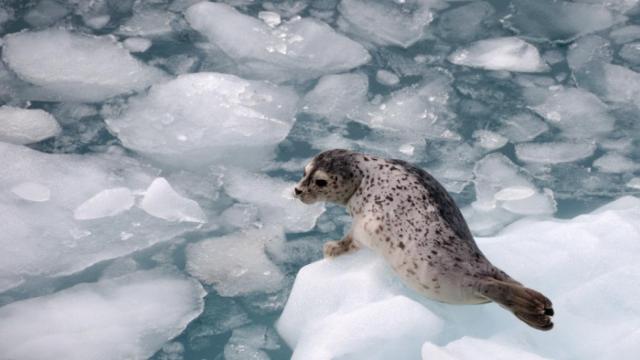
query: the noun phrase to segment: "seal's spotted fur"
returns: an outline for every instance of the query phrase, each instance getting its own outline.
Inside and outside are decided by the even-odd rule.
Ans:
[[[513,312],[516,316],[531,326],[543,330],[552,329],[551,317],[553,313],[551,302],[541,294],[525,287],[491,264],[478,248],[464,219],[455,203],[444,188],[433,177],[423,170],[401,160],[389,160],[345,150],[331,150],[319,154],[305,168],[304,176],[295,189],[296,196],[304,202],[328,201],[345,205],[353,218],[353,224],[349,233],[340,241],[330,241],[325,246],[325,256],[331,257],[353,251],[362,246],[368,247],[385,257],[392,267],[408,285],[428,297],[442,302],[462,304],[476,304],[494,301]]]

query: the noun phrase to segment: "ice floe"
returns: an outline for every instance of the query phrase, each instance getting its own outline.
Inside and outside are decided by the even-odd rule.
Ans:
[[[326,24],[311,18],[294,18],[275,27],[271,27],[260,20],[241,13],[229,5],[218,3],[202,2],[191,7],[185,12],[185,16],[191,27],[205,35],[212,44],[237,63],[239,73],[248,77],[276,81],[300,81],[318,77],[327,74],[345,71],[367,63],[370,59],[369,53],[359,44],[335,31]]]
[[[9,106],[0,106],[0,141],[10,142],[16,144],[28,144],[33,143],[58,135],[61,131],[61,127],[52,115],[43,110],[37,109],[25,109]]]
[[[550,164],[554,164],[578,161],[589,157],[594,154],[596,147],[595,143],[591,142],[582,142],[571,141],[567,142],[542,142],[517,144],[515,149],[516,155],[521,161],[528,162]]]
[[[55,358],[60,359],[79,360],[136,359],[149,358],[169,340],[180,334],[188,324],[202,312],[204,291],[198,282],[187,278],[176,271],[159,269],[134,273],[115,278],[103,279],[97,282],[80,284],[53,294],[15,302],[0,308],[0,357],[7,359],[17,359],[34,360]]]
[[[235,164],[259,164],[270,157],[276,144],[283,140],[292,126],[298,98],[291,88],[275,86],[266,82],[245,80],[234,75],[204,72],[182,75],[166,83],[153,86],[147,94],[130,100],[127,110],[119,116],[106,119],[108,126],[120,139],[125,146],[167,164],[177,167],[199,168],[203,165],[226,161]]]
[[[501,70],[517,72],[544,72],[549,70],[548,66],[540,56],[538,49],[534,46],[517,37],[503,37],[477,41],[467,46],[452,53],[447,59],[454,64],[460,65],[481,68],[489,70]]]
[[[30,31],[11,34],[4,37],[3,58],[11,70],[15,71],[19,77],[35,87],[23,89],[23,97],[33,100],[48,100],[90,102],[101,101],[120,94],[142,90],[154,83],[165,80],[166,76],[161,70],[147,65],[134,58],[117,42],[111,37],[106,36],[98,37],[57,29],[50,29],[36,32]]]

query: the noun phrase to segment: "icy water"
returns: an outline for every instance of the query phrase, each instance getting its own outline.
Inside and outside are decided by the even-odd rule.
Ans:
[[[640,2],[636,0],[531,1],[375,0],[230,1],[218,3],[189,0],[0,0],[0,220],[0,359],[291,359],[443,359],[511,358],[534,359],[631,359],[640,349],[639,267],[640,245],[640,111]],[[330,263],[315,263],[295,281],[300,268],[321,259],[323,241],[341,238],[351,222],[343,209],[330,205],[304,206],[290,196],[306,162],[320,150],[346,148],[417,163],[438,178],[456,199],[481,246],[492,259],[553,299],[558,314],[553,336],[544,338],[493,305],[460,308],[431,303],[404,289],[377,258],[364,254]]]

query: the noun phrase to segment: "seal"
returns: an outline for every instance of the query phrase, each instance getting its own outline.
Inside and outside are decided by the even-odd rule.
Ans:
[[[383,256],[400,278],[410,287],[427,297],[442,302],[456,304],[480,304],[493,301],[511,312],[518,318],[532,327],[541,330],[550,330],[553,326],[551,317],[554,313],[551,301],[539,292],[524,286],[496,267],[485,257],[476,244],[467,224],[455,202],[440,183],[424,170],[401,160],[390,160],[342,149],[336,149],[319,153],[304,169],[303,177],[294,189],[294,195],[304,203],[309,204],[319,201],[331,202],[345,206],[353,219],[351,229],[341,241],[328,241],[324,247],[325,257],[334,257],[352,252],[364,246]]]

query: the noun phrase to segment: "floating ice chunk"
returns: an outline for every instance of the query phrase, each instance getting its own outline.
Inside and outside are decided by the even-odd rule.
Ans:
[[[640,177],[635,177],[633,178],[627,182],[626,186],[631,188],[640,190]]]
[[[397,85],[400,81],[399,77],[395,74],[389,71],[381,69],[376,72],[376,81],[381,84],[389,86],[393,86]]]
[[[632,172],[636,171],[640,169],[640,164],[635,163],[634,161],[627,157],[620,154],[610,152],[600,157],[594,161],[593,166],[601,172],[610,173],[623,173]]]
[[[386,0],[367,1],[361,0],[342,0],[338,7],[340,15],[339,27],[346,32],[380,45],[394,45],[406,48],[421,40],[425,35],[426,26],[434,19],[430,7],[436,1],[426,0],[394,1]]]
[[[582,142],[570,141],[568,142],[556,142],[534,143],[527,143],[517,144],[515,148],[517,157],[522,161],[526,162],[550,164],[555,164],[578,161],[592,156],[596,149],[595,143],[591,142]]]
[[[272,28],[260,20],[240,13],[229,5],[217,3],[202,2],[191,7],[186,11],[185,16],[191,27],[205,35],[209,41],[237,63],[239,72],[248,77],[282,82],[291,80],[300,81],[318,77],[327,74],[345,71],[367,63],[370,59],[368,52],[359,44],[336,32],[326,24],[310,18],[294,18],[276,27]]]
[[[37,109],[24,109],[8,106],[2,106],[0,109],[0,141],[4,141],[16,144],[27,144],[34,143],[57,135],[61,132],[61,127],[52,115],[43,110]]]
[[[98,15],[100,16],[88,17],[83,18],[84,23],[91,28],[98,30],[101,29],[108,24],[111,19],[112,18],[108,15]]]
[[[74,360],[136,359],[149,358],[167,341],[181,333],[189,323],[202,312],[205,293],[199,283],[169,270],[152,270],[75,286],[46,296],[19,301],[0,308],[0,357],[6,359],[19,359],[32,360],[56,358]]]
[[[503,20],[507,26],[513,29],[523,36],[537,39],[564,42],[568,42],[586,34],[606,29],[617,23],[625,21],[626,17],[611,12],[601,4],[595,5],[564,1],[550,0],[539,0],[534,2],[527,0],[513,0],[513,6],[514,12],[506,16]]]
[[[570,68],[574,71],[578,70],[593,62],[610,62],[613,58],[613,52],[609,43],[606,39],[596,35],[589,35],[580,38],[571,44],[567,56],[567,61]]]
[[[105,189],[124,187],[132,189],[144,189],[153,179],[158,170],[143,165],[132,159],[115,152],[110,152],[99,155],[71,155],[42,153],[25,147],[0,142],[0,163],[4,165],[0,175],[0,192],[0,217],[5,221],[0,237],[0,248],[5,249],[0,254],[0,293],[28,279],[73,274],[101,261],[116,258],[170,239],[196,226],[191,224],[173,223],[155,218],[136,208],[119,215],[101,218],[90,221],[78,221],[74,219],[74,210],[88,199]],[[26,189],[20,187],[26,183],[37,183],[38,192],[30,186]],[[49,200],[40,202],[25,201],[25,197],[31,200]],[[18,194],[9,190],[17,188]]]
[[[279,14],[275,12],[269,11],[262,11],[258,13],[258,17],[264,21],[267,25],[271,27],[275,27],[279,25],[281,22],[281,18]]]
[[[625,13],[633,9],[638,10],[637,6],[639,2],[638,0],[609,0],[605,1],[597,0],[577,0],[576,2],[586,3],[591,4],[603,5],[608,8],[617,12]]]
[[[510,212],[500,207],[496,207],[492,209],[477,209],[471,205],[462,209],[461,210],[466,221],[473,234],[479,236],[487,236],[496,234],[500,230],[502,230],[507,225],[517,220],[520,216]]]
[[[306,94],[302,102],[302,108],[304,112],[320,115],[335,123],[341,122],[345,118],[353,117],[353,114],[367,103],[368,80],[365,74],[350,73],[349,74],[329,75],[323,76],[315,87],[310,92]]]
[[[466,47],[455,51],[447,59],[454,64],[460,65],[481,68],[489,70],[503,70],[517,72],[547,72],[549,68],[540,56],[539,52],[536,47],[517,37],[504,37],[477,41]]]
[[[323,359],[338,358],[347,354],[352,358],[365,359],[413,358],[420,353],[421,344],[441,332],[443,321],[421,305],[407,297],[407,291],[399,282],[382,259],[365,249],[356,254],[317,262],[302,268],[298,274],[286,306],[276,327],[281,336],[294,351],[292,359]]]
[[[42,0],[24,16],[24,20],[32,26],[35,27],[46,27],[51,25],[66,16],[70,12],[67,8],[55,1],[51,0]]]
[[[593,94],[585,90],[574,88],[562,88],[552,90],[546,93],[543,100],[539,103],[531,102],[531,108],[537,113],[542,116],[551,124],[561,129],[564,136],[571,138],[583,138],[590,139],[607,133],[613,130],[615,119],[608,114],[607,106]]]
[[[1,30],[4,24],[12,18],[12,14],[10,12],[3,8],[0,8],[0,30]]]
[[[274,350],[279,348],[278,337],[274,330],[263,325],[251,325],[234,330],[232,335],[225,347],[224,352],[225,360],[248,360],[246,359],[258,360],[262,359],[269,360],[269,356],[262,350]]]
[[[488,3],[484,1],[475,1],[468,4],[451,9],[440,14],[437,25],[438,35],[447,40],[460,41],[470,41],[475,39],[485,33],[483,27],[489,20],[489,19],[495,12],[494,8]]]
[[[634,42],[626,44],[620,49],[619,54],[620,57],[629,63],[633,65],[640,65],[640,42]]]
[[[503,188],[494,195],[494,198],[499,201],[505,201],[520,200],[528,198],[532,196],[536,193],[536,190],[530,187],[526,186],[513,186],[511,187]]]
[[[78,206],[74,211],[74,218],[78,220],[88,220],[112,216],[114,216],[130,209],[134,204],[134,196],[130,189],[123,187],[118,188],[106,189],[101,191]]]
[[[413,156],[415,149],[415,148],[413,145],[409,144],[404,144],[399,147],[398,151],[409,156]]]
[[[274,292],[280,290],[283,285],[284,276],[278,267],[269,260],[265,253],[265,247],[270,243],[284,242],[284,236],[280,228],[266,228],[259,230],[250,230],[210,239],[204,240],[188,246],[186,251],[187,257],[187,271],[205,283],[213,286],[220,295],[229,297],[249,294],[257,292]]]
[[[16,195],[25,200],[36,202],[44,202],[50,200],[50,189],[44,185],[34,182],[26,182],[17,185],[11,188],[12,193]]]
[[[507,158],[501,154],[494,153],[486,156],[475,164],[474,171],[474,180],[476,195],[476,201],[471,204],[476,211],[491,211],[499,206],[516,214],[529,215],[550,214],[555,212],[556,204],[551,191],[539,192],[533,183]],[[535,189],[535,193],[525,197],[513,197],[508,193],[514,188],[519,189],[524,188]]]
[[[229,195],[240,201],[254,204],[259,208],[260,218],[263,224],[283,226],[288,232],[304,232],[313,229],[317,220],[325,211],[324,205],[320,203],[306,205],[293,197],[293,190],[295,183],[285,181],[261,175],[248,173],[237,169],[230,169],[225,174],[223,179],[224,188]]]
[[[478,141],[478,145],[485,149],[492,150],[498,149],[504,146],[508,141],[508,139],[501,135],[492,131],[484,130],[476,130],[472,136]]]
[[[134,13],[134,15],[116,30],[116,34],[126,36],[149,37],[158,37],[168,35],[173,31],[172,24],[176,19],[177,15],[171,12],[160,10],[150,9],[146,9]]]
[[[131,53],[139,53],[147,51],[151,47],[152,43],[149,39],[138,37],[127,38],[123,43],[124,45]]]
[[[628,25],[623,27],[613,30],[609,33],[609,37],[616,43],[621,44],[640,39],[640,25]]]
[[[141,90],[154,83],[165,79],[164,73],[158,69],[146,65],[137,60],[110,37],[99,37],[77,34],[64,30],[49,29],[37,32],[22,32],[8,35],[4,39],[3,58],[7,65],[23,79],[35,85],[36,89],[24,94],[31,100],[50,100],[87,102],[100,101],[119,94]]]
[[[491,358],[497,360],[509,360],[513,359],[532,360],[545,360],[549,358],[542,357],[516,347],[502,344],[495,340],[489,339],[480,339],[469,337],[463,337],[449,343],[443,347],[438,346],[428,342],[422,348],[422,360],[429,360],[433,359],[444,360],[468,360],[477,359],[479,354],[491,354]]]
[[[578,77],[580,85],[588,88],[598,95],[604,100],[616,103],[625,103],[634,104],[640,107],[640,74],[623,66],[611,64],[600,64],[593,67],[595,68],[590,68]]]
[[[107,125],[118,136],[125,146],[173,166],[199,168],[207,164],[226,161],[234,164],[255,165],[272,156],[275,145],[284,139],[292,126],[298,98],[291,88],[279,87],[260,81],[249,81],[232,75],[216,73],[196,73],[182,75],[164,84],[153,86],[147,95],[130,100],[128,109],[117,117],[106,119]]]
[[[548,131],[549,127],[546,123],[536,116],[528,112],[523,112],[506,118],[502,121],[502,125],[498,131],[499,133],[508,138],[511,142],[516,143],[530,141],[534,139],[538,136]]]
[[[146,191],[144,196],[139,205],[144,211],[151,215],[168,221],[191,222],[203,223],[207,221],[203,212],[198,203],[179,194],[174,190],[165,178],[156,178],[149,186]]]

